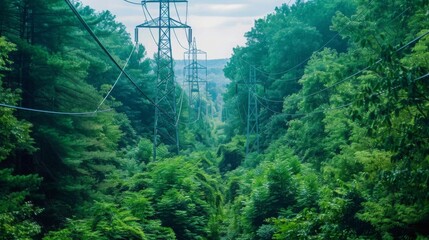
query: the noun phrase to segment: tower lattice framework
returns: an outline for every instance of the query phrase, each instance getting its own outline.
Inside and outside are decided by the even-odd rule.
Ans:
[[[144,0],[140,3],[143,5],[150,3],[159,3],[159,17],[155,19],[151,19],[142,24],[137,26],[137,28],[154,29],[158,29],[158,49],[156,62],[157,66],[156,96],[155,101],[158,106],[164,110],[164,112],[155,107],[154,123],[153,150],[153,158],[156,159],[157,155],[157,148],[160,143],[165,143],[170,147],[170,151],[178,153],[180,148],[179,139],[179,132],[178,119],[176,107],[176,86],[172,53],[171,36],[171,30],[181,28],[189,29],[189,26],[179,21],[172,18],[170,10],[171,4],[182,3],[189,2],[185,0]]]

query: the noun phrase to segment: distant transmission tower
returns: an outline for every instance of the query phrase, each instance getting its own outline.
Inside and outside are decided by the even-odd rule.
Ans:
[[[198,121],[201,116],[202,101],[201,90],[201,84],[207,84],[207,68],[205,65],[201,64],[199,60],[201,55],[207,63],[207,53],[198,49],[195,38],[194,37],[192,44],[187,52],[185,52],[185,61],[187,61],[187,65],[185,67],[185,80],[188,84],[189,98],[189,111],[190,121]],[[201,71],[205,71],[205,76],[204,80],[201,76]],[[207,91],[204,91],[206,94],[207,96]]]
[[[157,73],[156,96],[155,103],[166,111],[162,112],[157,108],[155,108],[154,130],[153,145],[153,159],[156,160],[157,154],[157,146],[162,142],[170,146],[172,152],[179,152],[179,145],[178,118],[176,110],[176,86],[173,65],[171,38],[171,30],[176,28],[189,29],[189,26],[172,18],[170,12],[170,3],[186,3],[189,1],[183,0],[143,0],[141,3],[143,7],[147,9],[146,3],[159,3],[159,17],[155,19],[150,19],[136,28],[157,29],[159,33],[158,40],[158,50],[156,62],[157,64]],[[136,31],[136,40],[138,40],[138,31]]]
[[[246,147],[246,155],[252,152],[259,152],[260,145],[259,138],[259,115],[258,106],[257,91],[257,87],[258,82],[256,80],[256,67],[251,67],[249,71],[249,79],[247,84],[248,86],[248,100],[247,123]]]

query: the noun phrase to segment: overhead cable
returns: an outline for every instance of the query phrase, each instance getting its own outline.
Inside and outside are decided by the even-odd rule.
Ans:
[[[89,115],[93,115],[97,113],[104,112],[112,111],[112,109],[103,110],[99,111],[101,107],[110,95],[113,90],[117,84],[123,73],[122,71],[121,71],[115,82],[107,94],[104,98],[99,104],[96,110],[92,112],[63,112],[46,110],[38,109],[23,107],[15,106],[7,104],[0,104],[1,107],[5,107],[14,109],[19,110],[34,112],[47,114],[60,115],[80,116]],[[122,69],[124,70],[128,64],[129,61],[136,47],[136,45],[134,45],[132,50],[123,68]]]
[[[183,45],[179,39],[174,28],[173,27],[173,32],[177,41],[181,48],[182,48],[187,51],[189,51],[189,48],[187,48],[184,46]]]
[[[179,21],[182,22],[177,6],[176,2],[174,2],[174,5],[175,11]],[[185,24],[187,24],[188,20],[188,10],[189,12],[188,6],[188,2],[186,2],[186,11],[185,20]],[[186,39],[189,39],[188,32],[184,29],[186,37],[188,38]],[[190,50],[188,49],[187,49],[185,50]],[[180,42],[179,44],[181,45]]]
[[[336,82],[331,85],[313,93],[300,97],[303,98],[307,98],[318,94],[326,91],[330,89],[359,75],[365,71],[378,64],[382,62],[384,60],[380,59],[379,60],[375,62],[375,63],[360,70],[352,74],[341,80]],[[403,50],[421,39],[429,34],[429,31],[427,31],[427,32],[416,38],[412,40],[403,46],[396,50],[396,52],[399,52]]]
[[[262,103],[259,98],[255,96],[255,97],[260,104],[265,108],[270,111],[276,114],[280,114],[283,113],[272,109],[268,106]]]
[[[94,115],[97,113],[100,113],[112,111],[112,109],[103,110],[99,111],[87,112],[65,112],[53,111],[37,109],[24,107],[15,106],[7,104],[1,103],[0,102],[0,106],[3,107],[20,110],[32,112],[48,114],[59,115],[77,116]]]
[[[298,113],[292,114],[284,113],[284,112],[279,114],[282,114],[283,116],[302,117],[303,117],[311,115],[317,113],[323,113],[329,111],[337,110],[345,108],[350,106],[357,102],[357,100],[356,100],[349,103],[342,105],[338,107],[330,108],[326,109],[318,110],[308,113]],[[415,79],[414,78],[413,82],[416,82],[424,79],[429,77],[429,73],[427,73]],[[380,92],[371,94],[369,98],[373,97],[374,96],[378,96],[386,92],[387,90]],[[399,88],[402,86],[397,86],[392,89],[395,89]]]
[[[136,48],[137,44],[135,44],[132,49],[130,54],[129,55],[123,68],[116,80],[107,94],[99,105],[95,112],[98,112],[101,107],[110,95],[114,89],[121,78],[123,74],[123,72],[126,68],[127,67],[130,60]]]
[[[131,4],[138,5],[142,5],[142,3],[140,2],[135,2],[127,0],[122,0],[124,1]]]
[[[184,92],[185,92],[183,88],[181,90],[181,94],[179,102],[180,102],[180,106],[179,111],[177,118],[177,122],[176,120],[175,124],[176,127],[179,126],[181,113],[182,111],[184,96]]]
[[[304,96],[299,97],[299,99],[301,99],[311,97],[326,91],[355,77],[359,75],[368,70],[374,66],[382,62],[384,60],[380,59],[373,63],[373,64],[362,69],[338,81],[329,86],[317,91]],[[395,52],[399,52],[410,46],[426,36],[429,35],[429,31],[428,31],[423,34],[410,41],[401,47],[396,50]]]
[[[20,110],[32,112],[43,113],[45,114],[62,115],[77,116],[94,115],[97,113],[102,113],[110,111],[112,111],[112,109],[102,110],[100,110],[101,107],[110,95],[111,93],[114,89],[123,74],[123,72],[121,71],[115,82],[107,94],[104,98],[99,104],[96,110],[92,112],[63,112],[46,110],[38,109],[23,107],[15,106],[7,104],[0,104],[1,107],[5,107]],[[132,55],[135,50],[136,45],[135,44],[123,68],[122,67],[123,71],[127,66],[130,59]]]
[[[129,81],[141,94],[147,101],[161,112],[166,115],[166,117],[173,121],[174,122],[175,120],[163,109],[142,90],[137,84],[129,75],[126,71],[122,70],[122,68],[119,64],[114,58],[112,54],[109,52],[86,22],[79,13],[75,7],[70,1],[71,0],[65,0],[65,1],[75,15],[83,26],[91,36],[94,40],[110,59],[114,64],[116,67],[122,71],[124,75]]]
[[[142,4],[142,9],[145,19],[145,21],[149,21],[147,16],[146,13],[147,11],[150,21],[152,21],[153,23],[154,20],[148,9],[146,4]],[[158,46],[158,43],[155,38],[151,28],[149,28],[149,31],[153,40],[156,46],[157,44]]]
[[[269,102],[280,103],[284,103],[284,100],[276,100],[268,99],[266,98],[255,94],[256,97]]]

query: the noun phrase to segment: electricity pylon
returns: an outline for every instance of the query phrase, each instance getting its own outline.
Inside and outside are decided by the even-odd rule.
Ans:
[[[200,56],[205,57],[205,61],[207,61],[207,53],[203,51],[198,49],[195,38],[194,37],[192,44],[187,52],[185,52],[185,61],[187,61],[187,64],[184,69],[185,75],[186,83],[188,83],[189,105],[189,121],[198,121],[200,118],[202,105],[201,86],[203,83],[207,84],[207,66],[200,64]],[[205,80],[201,76],[201,71],[205,71]]]
[[[259,138],[259,113],[258,106],[257,91],[257,87],[258,82],[256,80],[256,67],[251,67],[249,71],[249,79],[247,84],[248,86],[248,100],[247,123],[246,146],[246,155],[252,152],[259,152],[260,145]]]
[[[187,0],[144,0],[140,3],[144,6],[148,3],[159,3],[159,17],[155,19],[151,19],[142,24],[137,26],[137,28],[157,29],[159,34],[158,39],[158,50],[156,62],[157,64],[157,72],[156,97],[155,101],[158,106],[166,111],[161,111],[155,107],[153,147],[153,159],[156,160],[157,154],[157,146],[162,142],[170,146],[172,152],[179,152],[179,136],[176,106],[176,86],[173,65],[171,38],[171,29],[181,28],[182,29],[190,29],[189,26],[172,18],[170,12],[170,3],[187,3]]]

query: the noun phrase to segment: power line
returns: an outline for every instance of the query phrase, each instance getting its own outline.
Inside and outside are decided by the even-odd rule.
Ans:
[[[145,21],[148,21],[147,15],[146,14],[146,10],[151,21],[155,21],[154,20],[148,9],[146,4],[141,4],[143,12],[145,19]],[[153,30],[149,28],[150,33],[153,40],[156,46],[157,44],[158,46],[158,42],[156,40],[152,31]]]
[[[272,112],[275,114],[280,114],[283,113],[272,109],[268,106],[261,102],[257,96],[256,95],[257,100],[263,107]]]
[[[121,71],[135,88],[140,92],[143,97],[147,100],[157,109],[161,112],[166,115],[167,118],[170,118],[170,117],[167,112],[155,103],[137,84],[129,75],[126,71],[122,70],[122,67],[119,64],[113,57],[113,55],[109,52],[86,22],[79,13],[75,7],[70,1],[71,0],[64,0],[86,30],[91,36],[94,40],[105,53],[118,69],[120,69]],[[171,118],[170,120],[174,121],[175,120]]]
[[[179,118],[181,117],[181,113],[183,108],[184,92],[185,93],[184,87],[185,83],[183,83],[182,86],[181,91],[182,89],[180,100],[180,105],[178,117],[178,122],[176,124],[177,127],[179,124],[186,125],[185,123],[179,122]],[[199,120],[199,117],[196,121],[192,122],[188,122],[188,124],[193,124]],[[187,110],[190,111],[190,110],[191,109]]]
[[[366,71],[375,65],[379,64],[384,60],[380,59],[379,60],[375,62],[375,63],[360,70],[336,82],[329,86],[317,91],[304,96],[299,97],[299,99],[302,99],[311,97],[326,91],[347,81],[357,76]],[[396,50],[396,52],[399,52],[403,50],[421,39],[426,36],[429,35],[429,31],[427,31],[427,32],[412,40],[403,46]]]
[[[300,98],[306,98],[318,94],[334,87],[360,74],[383,61],[384,60],[380,59],[379,60],[370,66],[368,66],[361,70],[335,83],[330,86],[318,91],[302,97]],[[308,115],[322,112],[327,111],[344,108],[352,105],[355,102],[351,102],[353,103],[346,104],[342,106],[326,110],[326,109],[322,111],[315,111],[310,113],[302,114],[291,114],[281,113],[284,114],[282,115],[295,117],[300,116],[308,116]],[[396,52],[399,52],[403,50],[418,41],[424,37],[429,34],[429,31],[414,39],[403,46],[397,49]],[[270,111],[274,113],[280,113],[278,112],[273,110],[259,101],[260,104],[265,107]],[[239,57],[239,58],[251,67],[253,67],[252,65],[241,57]],[[427,77],[429,75],[427,74],[423,76],[415,80],[419,80]],[[400,15],[404,14],[409,8],[403,11],[402,11]],[[264,74],[265,72],[259,69],[257,69],[260,73]],[[393,19],[395,19],[399,16],[397,16]],[[270,79],[269,75],[267,77]]]
[[[137,42],[133,47],[129,56],[127,59],[125,64],[116,80],[107,94],[99,105],[95,112],[98,112],[100,108],[104,103],[110,95],[116,86],[123,74],[123,72],[128,65],[129,62],[136,48],[137,44]]]
[[[346,104],[345,104],[338,107],[331,108],[320,110],[315,111],[308,113],[299,113],[291,114],[282,112],[282,113],[277,112],[277,114],[281,114],[283,116],[295,117],[300,118],[304,118],[317,113],[323,113],[335,110],[337,110],[341,109],[346,108],[354,104],[354,102]]]
[[[305,96],[299,97],[302,98],[307,98],[318,94],[326,91],[342,83],[347,81],[369,69],[375,65],[376,65],[382,62],[384,60],[380,59],[373,64],[364,68],[341,80],[334,83],[330,86],[326,87],[325,88]],[[403,50],[421,39],[429,34],[429,31],[427,31],[427,32],[409,42],[403,46],[396,50],[396,52],[399,52]]]
[[[173,27],[173,32],[178,43],[184,50],[188,51],[189,49],[184,46],[179,39],[176,32],[174,28]],[[182,22],[177,6],[177,5],[174,1],[174,6],[176,14],[178,18],[179,22]],[[188,14],[188,7],[186,7],[186,19],[185,24],[187,24]],[[190,41],[188,34],[188,32],[184,28],[186,38]],[[188,6],[188,3],[186,3],[186,6]]]
[[[182,22],[180,15],[178,11],[177,5],[174,1],[173,5],[174,4],[175,11],[178,18],[179,22]],[[185,23],[186,25],[186,22]]]
[[[389,23],[393,22],[395,20],[401,16],[405,13],[410,9],[412,8],[411,6],[407,8],[403,11],[388,22]],[[389,34],[392,38],[392,34],[388,31],[390,31],[392,30],[385,27],[389,25],[387,25],[383,28],[385,28],[387,34]]]
[[[189,50],[189,48],[184,47],[182,43],[180,41],[174,28],[173,31],[173,32],[175,36],[176,40],[180,46],[181,47],[185,50]]]
[[[418,37],[417,37],[406,44],[397,50],[395,51],[398,52],[399,52],[408,47],[412,44],[418,41],[429,34],[429,31],[427,31],[427,32]]]
[[[187,1],[186,5],[186,9],[185,20],[185,24],[189,23],[188,22],[189,10],[189,5]]]
[[[429,73],[428,73],[424,75],[414,80],[414,81],[418,81],[423,79],[429,77]]]
[[[298,77],[289,79],[283,79],[285,80],[273,78],[268,76],[268,75],[263,74],[267,79],[274,80],[276,82],[296,82],[302,78]]]
[[[336,110],[345,108],[350,106],[357,102],[359,100],[356,100],[343,105],[342,105],[338,107],[320,110],[318,110],[308,113],[297,113],[293,114],[283,113],[278,113],[284,115],[282,116],[300,117],[304,117],[317,113],[324,113],[324,112]],[[419,81],[428,77],[429,77],[429,73],[427,73],[415,79],[411,82],[414,82]],[[370,98],[374,96],[378,96],[386,92],[387,90],[380,92],[371,94],[369,97]],[[401,85],[399,85],[391,89],[396,89],[401,87]],[[272,110],[271,110],[271,111],[275,112]]]
[[[135,2],[127,0],[122,0],[124,1],[131,4],[137,5],[141,5],[141,2]]]
[[[302,117],[306,117],[313,114],[319,113],[323,113],[336,110],[343,109],[351,106],[355,103],[354,102],[350,102],[352,103],[345,104],[337,107],[325,109],[320,110],[311,112],[310,113],[302,114],[301,115]]]
[[[180,122],[180,118],[182,110],[183,105],[184,93],[185,92],[183,88],[180,90],[182,90],[179,102],[180,102],[180,106],[178,114],[176,123],[175,124],[176,128],[178,126]]]
[[[284,103],[284,100],[276,100],[268,99],[266,98],[255,94],[256,96],[257,97],[261,99],[269,102],[280,103]]]
[[[375,65],[376,65],[382,62],[382,58],[375,62],[375,63],[360,70],[348,76],[341,80],[334,83],[330,86],[324,88],[318,91],[309,94],[304,96],[301,96],[297,99],[303,99],[311,97],[326,91],[335,87],[357,76],[366,71]],[[412,40],[403,46],[396,50],[396,52],[399,52],[403,50],[421,39],[429,34],[429,31]],[[269,101],[276,102],[275,100],[263,99]]]
[[[177,6],[176,2],[174,2],[174,5],[175,11],[179,21],[182,22]],[[185,20],[185,24],[187,24],[188,20],[188,2],[186,2],[186,11]],[[190,36],[188,36],[188,33],[185,28],[185,34],[188,40],[190,39]],[[179,44],[181,45],[180,42]],[[187,50],[189,49],[184,49]],[[177,39],[177,36],[176,37]]]
[[[320,90],[310,94],[300,97],[300,99],[305,98],[311,97],[317,95],[330,89],[353,78],[354,77],[359,75],[365,71],[371,68],[373,65],[369,66],[368,66],[363,69],[360,70],[356,72],[351,75],[350,75],[343,79],[334,83],[330,86],[324,88]],[[380,60],[375,63],[376,65],[382,61]]]
[[[358,101],[356,100],[352,102],[341,106],[336,108],[330,109],[328,109],[328,111],[332,110],[336,110],[338,109],[347,107],[352,105]],[[414,79],[413,82],[419,81],[425,78],[429,77],[429,73],[426,73],[426,74]],[[377,93],[375,93],[371,94],[369,98],[373,97],[374,96],[378,96],[386,92],[387,90]],[[391,89],[396,89],[401,87],[401,85],[399,85],[393,88]],[[313,112],[308,114],[307,115],[319,112],[317,111]]]
[[[189,122],[190,125],[191,123],[191,125],[196,123],[197,122],[201,119],[201,103],[200,106],[198,108],[198,114],[196,120],[195,120],[191,122]]]
[[[103,110],[99,111],[87,112],[65,112],[53,111],[37,109],[23,107],[15,106],[7,104],[0,103],[0,106],[3,107],[20,110],[32,112],[43,113],[45,114],[62,115],[77,116],[94,115],[97,113],[100,113],[112,111],[112,109]]]
[[[5,104],[0,104],[0,106],[19,110],[35,112],[48,114],[61,115],[81,116],[84,115],[93,115],[97,113],[102,112],[112,111],[112,109],[104,110],[100,111],[101,107],[110,95],[116,86],[120,79],[123,74],[122,70],[119,75],[111,88],[107,94],[99,104],[97,108],[94,112],[63,112],[53,111],[38,109],[31,108],[21,107]],[[136,45],[134,45],[129,56],[126,61],[125,66],[121,69],[125,70],[134,51],[135,51]]]

